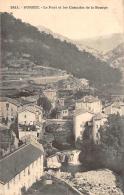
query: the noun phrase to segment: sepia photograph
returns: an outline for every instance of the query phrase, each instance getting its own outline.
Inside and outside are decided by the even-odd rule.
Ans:
[[[124,195],[124,0],[13,0],[1,0],[0,3],[0,195]]]

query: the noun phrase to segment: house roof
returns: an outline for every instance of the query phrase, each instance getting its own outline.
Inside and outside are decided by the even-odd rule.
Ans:
[[[21,99],[31,102],[35,102],[39,99],[40,95],[31,95],[33,96],[21,97]]]
[[[57,90],[55,89],[50,89],[52,88],[48,89],[45,89],[43,93],[50,92],[57,92]]]
[[[90,96],[86,96],[84,97],[81,99],[80,99],[76,101],[80,103],[81,102],[87,103],[91,103],[99,101],[101,101],[97,98],[99,97]]]
[[[0,100],[2,102],[8,102],[13,104],[17,106],[21,106],[29,104],[30,104],[32,103],[28,101],[20,98],[13,98],[15,99],[6,97],[1,97]]]
[[[40,112],[42,111],[42,107],[40,107],[36,105],[28,105],[30,106],[26,106],[20,109],[19,112],[20,113],[26,111],[32,112],[32,113],[36,114],[37,111]]]
[[[40,144],[38,145],[30,143],[31,144],[26,145],[22,147],[16,151],[7,156],[1,160],[0,161],[0,182],[4,184],[8,182],[12,179],[27,167],[36,160],[42,155],[43,155],[43,149],[39,147]]]
[[[122,106],[124,106],[124,102],[119,101],[116,101],[112,102],[106,105],[105,106],[104,108],[111,106],[114,108],[121,109]]]

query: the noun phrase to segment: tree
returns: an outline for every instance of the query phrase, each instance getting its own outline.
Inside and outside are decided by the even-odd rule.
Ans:
[[[14,132],[17,138],[19,139],[18,125],[18,119],[16,118],[14,122],[10,125],[10,130]]]
[[[37,105],[43,107],[43,108],[46,113],[50,113],[48,112],[50,111],[52,107],[51,103],[48,99],[47,97],[40,97],[37,102]]]
[[[99,130],[101,139],[101,141],[100,145],[103,158],[102,158],[104,166],[108,166],[107,167],[116,171],[124,171],[124,134],[124,117],[122,117],[118,114],[116,115],[111,115],[108,117],[108,121],[105,125],[105,126],[100,128]]]
[[[56,108],[54,108],[51,112],[50,117],[53,118],[57,118],[58,110],[57,106]]]
[[[123,166],[124,158],[124,118],[118,114],[116,115],[111,115],[108,117],[108,121],[106,122],[104,126],[100,127],[99,131],[100,135],[100,142],[99,144],[95,144],[90,137],[88,131],[83,134],[81,145],[80,143],[81,148],[80,148],[82,151],[80,155],[80,161],[85,165],[89,168],[108,168],[115,171],[120,172],[124,172],[124,164]]]

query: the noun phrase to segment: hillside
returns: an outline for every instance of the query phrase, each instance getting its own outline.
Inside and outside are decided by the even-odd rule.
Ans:
[[[124,66],[124,42],[120,44],[112,50],[106,53],[105,56],[105,57],[109,63],[111,63],[113,67],[118,67],[118,68],[122,66]]]
[[[9,68],[14,66],[19,72],[22,68],[26,67],[30,68],[37,65],[48,66],[65,70],[70,73],[77,77],[83,77],[89,80],[97,86],[105,85],[107,84],[119,82],[121,75],[119,71],[109,66],[109,64],[92,55],[91,53],[84,51],[86,50],[80,51],[74,44],[66,42],[66,40],[62,41],[58,38],[54,38],[53,35],[44,32],[40,32],[37,28],[21,21],[20,19],[16,19],[14,16],[7,13],[1,13],[1,30],[2,46],[1,44],[2,52],[2,67],[5,67]]]
[[[120,44],[112,50],[106,53],[105,56],[104,56],[108,63],[112,65],[110,66],[120,69],[121,73],[122,71],[123,82],[124,80],[124,42]]]

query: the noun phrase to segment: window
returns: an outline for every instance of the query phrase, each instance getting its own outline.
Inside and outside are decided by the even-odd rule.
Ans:
[[[8,111],[9,105],[9,103],[6,103],[6,108]]]
[[[25,113],[24,118],[26,118],[26,114]]]
[[[28,168],[28,175],[30,175],[30,168]]]

